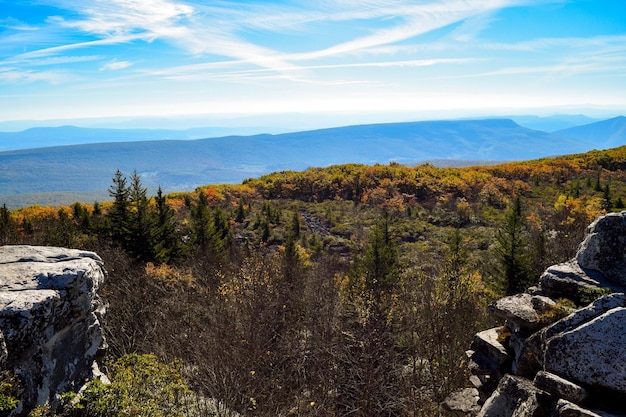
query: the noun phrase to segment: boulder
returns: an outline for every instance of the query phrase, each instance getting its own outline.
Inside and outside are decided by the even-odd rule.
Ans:
[[[493,343],[493,330],[476,334],[468,356],[472,375],[470,381],[484,401],[479,416],[517,417],[532,416],[589,417],[626,417],[626,294],[626,212],[610,213],[599,218],[590,225],[574,259],[548,268],[542,275],[537,285],[530,288],[524,293],[502,298],[488,305],[490,312],[504,320],[505,337],[498,339],[499,344]],[[575,311],[565,307],[569,303],[555,303],[557,298],[566,298],[578,305],[593,302]],[[550,323],[569,311],[570,315]],[[505,352],[509,359],[501,356]]]
[[[561,399],[557,402],[557,406],[556,415],[559,417],[624,417],[624,414],[617,414],[599,410],[593,410],[582,407],[566,400]]]
[[[626,338],[626,308],[618,306],[570,331],[558,334],[546,340],[543,361],[544,369],[578,383],[607,389],[622,394],[626,394]]]
[[[458,390],[449,395],[444,401],[443,406],[451,415],[460,417],[471,416],[475,416],[480,410],[480,405],[478,405],[479,399],[479,394],[477,388],[466,388],[464,389]]]
[[[607,279],[622,286],[626,286],[626,212],[619,213],[610,213],[597,219],[587,228],[584,241],[582,242],[576,255],[576,259],[581,268],[593,270],[601,272]]]
[[[583,269],[575,259],[567,262],[555,265],[548,268],[541,276],[539,282],[539,291],[553,298],[566,298],[574,301],[580,303],[591,298],[597,298],[593,295],[601,293],[602,289],[606,288],[616,291],[623,291],[624,287],[616,283],[609,280],[599,271],[591,269]]]
[[[493,328],[477,333],[474,337],[470,349],[484,356],[491,361],[498,367],[505,363],[509,358],[508,353],[503,344],[499,341],[498,328]]]
[[[556,303],[546,296],[531,295],[526,293],[521,293],[499,299],[491,303],[488,307],[489,311],[496,316],[505,319],[513,332],[518,332],[524,330],[536,330],[542,327],[541,315]]]
[[[584,401],[588,398],[588,393],[586,389],[572,382],[551,373],[543,371],[539,371],[534,378],[533,382],[536,387],[557,397],[575,403],[580,403]]]
[[[547,327],[532,335],[528,340],[527,344],[533,348],[538,354],[545,349],[545,341],[558,334],[568,332],[573,330],[585,323],[617,307],[626,307],[626,295],[623,293],[615,293],[604,296],[598,299],[586,307],[578,310],[566,317],[561,319]],[[542,358],[542,355],[537,356]]]
[[[508,416],[525,417],[551,417],[551,411],[555,406],[556,400],[533,385],[532,382],[524,378],[510,375],[506,375],[501,379],[497,388],[493,394],[484,404],[477,417],[504,417]]]
[[[7,352],[4,367],[14,373],[22,382],[22,390],[19,394],[20,405],[13,415],[24,415],[34,406],[49,403],[54,404],[58,395],[68,391],[76,391],[93,376],[96,355],[105,344],[101,324],[106,309],[97,292],[104,282],[106,275],[102,261],[95,253],[71,249],[27,246],[2,246],[0,250],[0,330],[4,336]]]

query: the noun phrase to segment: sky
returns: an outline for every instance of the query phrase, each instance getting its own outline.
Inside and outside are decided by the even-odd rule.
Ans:
[[[330,116],[370,120],[399,118],[421,120],[438,115],[463,116],[495,114],[542,114],[582,112],[614,116],[626,113],[626,0],[365,0],[268,0],[264,1],[134,0],[0,0],[0,122],[19,120],[71,120],[95,118],[145,118],[194,117],[207,120],[280,117],[297,119]]]

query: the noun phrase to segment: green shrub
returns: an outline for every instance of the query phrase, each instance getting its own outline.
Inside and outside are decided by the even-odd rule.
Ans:
[[[96,417],[141,417],[145,416],[158,417],[176,417],[184,415],[182,408],[182,400],[189,390],[182,377],[182,361],[177,361],[167,364],[160,362],[155,355],[147,354],[142,355],[134,354],[125,355],[110,364],[111,376],[111,385],[106,385],[97,379],[90,382],[76,408],[84,410],[84,415]]]
[[[4,371],[0,373],[0,411],[10,411],[16,408],[19,402],[15,396],[16,392],[16,388],[17,382],[14,376],[8,371]]]
[[[565,298],[561,298],[557,300],[556,304],[551,307],[539,315],[539,321],[544,325],[548,325],[553,323],[567,316],[576,310],[576,306],[574,302]]]

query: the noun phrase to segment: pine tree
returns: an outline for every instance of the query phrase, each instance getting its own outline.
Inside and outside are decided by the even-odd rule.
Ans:
[[[292,219],[291,226],[291,236],[295,239],[299,238],[300,236],[300,226],[301,228],[300,220],[300,216],[298,212],[294,212]]]
[[[398,263],[396,246],[391,233],[390,226],[391,219],[389,214],[385,212],[381,219],[371,232],[363,263],[365,283],[365,291],[374,308],[384,315],[390,307],[391,297],[394,291],[398,281]]]
[[[129,198],[130,192],[127,186],[127,180],[123,175],[121,171],[117,170],[113,179],[113,183],[109,189],[109,194],[113,199],[113,205],[107,213],[107,218],[109,225],[111,238],[116,242],[125,246],[127,238],[129,234],[130,214],[130,202]]]
[[[162,263],[168,263],[181,257],[183,251],[180,234],[178,231],[174,210],[167,204],[166,198],[163,194],[160,185],[155,198],[156,210],[156,214],[154,244],[154,249],[155,259]]]
[[[238,223],[243,223],[245,219],[245,210],[242,201],[239,201],[235,217],[235,221]]]
[[[496,231],[496,245],[495,252],[497,265],[496,268],[505,285],[507,295],[524,292],[531,282],[532,278],[529,260],[527,255],[528,251],[528,246],[527,231],[523,220],[521,199],[518,195],[513,202],[507,213],[504,221],[500,228]]]
[[[66,210],[62,209],[59,209],[57,214],[58,216],[56,224],[53,230],[50,231],[49,244],[56,246],[66,247],[70,248],[75,244],[76,230],[75,225]]]
[[[153,247],[153,232],[152,217],[150,213],[149,201],[147,197],[147,190],[141,183],[140,177],[135,170],[130,177],[131,183],[129,190],[129,199],[131,209],[129,215],[130,220],[128,229],[129,233],[126,239],[127,250],[132,253],[138,258],[144,260],[151,260],[154,258]]]
[[[194,243],[200,247],[202,251],[208,250],[210,238],[212,231],[212,220],[207,198],[203,191],[199,191],[196,204],[192,208],[191,213],[192,229],[193,239]]]
[[[0,245],[5,245],[11,242],[13,238],[16,231],[15,223],[12,218],[10,212],[4,203],[0,210]]]
[[[231,239],[231,233],[228,219],[222,210],[218,208],[212,210],[208,204],[208,200],[204,192],[200,191],[198,195],[198,200],[191,213],[192,221],[192,230],[194,241],[200,248],[202,252],[213,255],[219,259],[224,256]]]
[[[78,202],[76,202],[71,206],[72,210],[72,216],[74,221],[78,226],[81,232],[85,233],[89,233],[92,228],[91,218],[87,209],[85,206]]]

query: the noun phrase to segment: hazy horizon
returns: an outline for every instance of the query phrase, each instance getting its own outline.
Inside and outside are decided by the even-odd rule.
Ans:
[[[243,130],[257,128],[272,133],[355,124],[517,115],[583,114],[601,120],[626,113],[625,75],[626,63],[626,2],[575,0],[449,0],[356,2],[247,1],[202,2],[195,0],[86,1],[54,0],[13,2],[0,0],[5,17],[0,18],[0,109],[0,130],[26,128],[53,122],[89,127],[178,128],[217,126]]]

